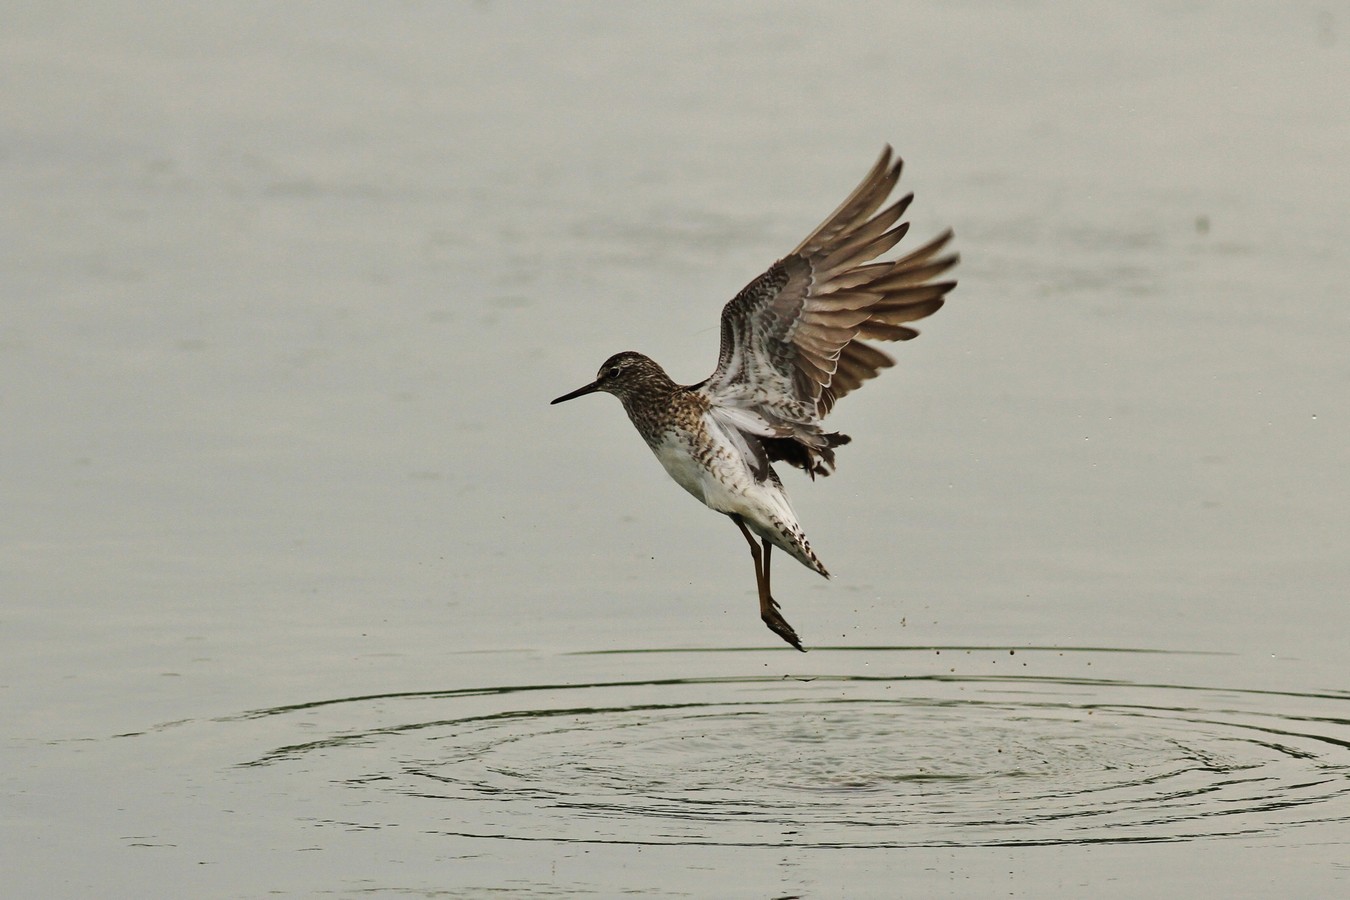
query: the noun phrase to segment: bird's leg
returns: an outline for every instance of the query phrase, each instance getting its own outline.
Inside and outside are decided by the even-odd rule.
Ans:
[[[763,575],[763,590],[765,594],[770,596],[770,601],[776,609],[779,604],[772,600],[770,584],[770,563],[772,544],[766,539],[762,539],[763,551],[763,561],[762,565]]]
[[[772,598],[770,584],[770,567],[772,544],[764,538],[763,543],[761,601],[761,617],[769,628],[801,652],[805,652],[794,629],[781,615],[779,604]]]
[[[779,605],[772,597],[770,591],[770,576],[769,572],[771,545],[766,539],[763,543],[763,552],[741,517],[733,514],[732,518],[747,541],[754,561],[761,614],[761,618],[769,629],[800,651],[805,652],[795,631],[779,612]]]

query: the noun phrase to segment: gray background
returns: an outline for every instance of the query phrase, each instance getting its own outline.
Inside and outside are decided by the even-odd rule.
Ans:
[[[1345,802],[1326,816],[1340,828],[1126,850],[873,851],[730,853],[445,838],[425,845],[425,809],[384,800],[379,825],[313,830],[340,775],[319,762],[260,784],[235,766],[295,737],[234,715],[248,710],[380,694],[598,679],[897,671],[913,664],[863,647],[1122,648],[1224,654],[1152,656],[1117,674],[1122,681],[1344,697],[1350,522],[1350,316],[1345,287],[1350,229],[1350,18],[1341,4],[1304,3],[484,4],[5,4],[0,49],[6,109],[0,120],[0,707],[4,723],[0,861],[19,893],[224,896],[450,890],[709,892],[731,871],[750,894],[856,895],[904,885],[929,893],[1184,892],[1201,884],[1314,893],[1346,887]],[[831,479],[788,483],[807,533],[836,578],[828,583],[779,557],[775,592],[813,654],[782,652],[757,620],[751,566],[736,530],[670,484],[610,397],[548,407],[618,349],[641,349],[688,383],[712,370],[720,305],[818,223],[890,142],[905,159],[917,238],[954,227],[961,285],[886,376],[841,403],[829,424],[854,435]],[[578,651],[745,648],[729,656],[568,657]],[[1055,678],[1090,674],[1091,653],[1055,669]],[[356,711],[323,733],[369,726]]]

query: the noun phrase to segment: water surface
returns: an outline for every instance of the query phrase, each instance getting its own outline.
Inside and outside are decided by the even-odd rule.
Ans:
[[[0,865],[17,895],[522,894],[1049,896],[1338,895],[1350,879],[1350,710],[1344,648],[1350,625],[1347,225],[1350,53],[1344,17],[1330,7],[1265,3],[1005,8],[1001,5],[493,4],[32,8],[8,16],[0,62],[11,100],[0,138],[5,316],[0,328],[0,717]],[[774,590],[811,653],[792,653],[757,622],[752,572],[739,535],[668,482],[610,397],[548,407],[618,349],[642,350],[691,383],[714,365],[719,305],[805,234],[854,184],[887,141],[905,158],[916,236],[956,228],[961,285],[886,376],[846,399],[829,421],[854,436],[831,479],[788,485],[832,582],[780,561]]]

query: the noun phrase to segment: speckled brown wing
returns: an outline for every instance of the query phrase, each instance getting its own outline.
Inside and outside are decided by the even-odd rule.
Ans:
[[[881,209],[898,182],[902,165],[888,145],[870,172],[844,202],[792,252],[744,288],[722,311],[720,359],[715,373],[699,388],[728,421],[746,432],[800,444],[810,462],[833,446],[818,424],[838,399],[894,363],[888,355],[864,342],[908,340],[919,333],[906,324],[937,312],[956,281],[935,279],[955,265],[959,257],[942,252],[953,236],[950,230],[897,260],[873,262],[903,239],[909,223],[899,221],[911,201],[912,193]],[[797,464],[788,453],[776,454]]]

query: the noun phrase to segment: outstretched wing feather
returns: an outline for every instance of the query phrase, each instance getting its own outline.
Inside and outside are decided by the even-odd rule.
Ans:
[[[815,472],[823,472],[842,436],[825,434],[819,424],[837,400],[894,363],[890,357],[862,341],[898,341],[912,339],[918,332],[904,324],[935,313],[956,282],[932,280],[957,264],[956,254],[939,255],[953,236],[950,230],[894,261],[873,261],[901,242],[910,225],[899,221],[912,201],[912,193],[882,209],[898,182],[902,164],[887,146],[868,174],[840,206],[789,254],[744,288],[723,310],[719,362],[714,374],[699,387],[714,408],[723,407],[738,411],[728,425],[750,433],[800,443]]]

